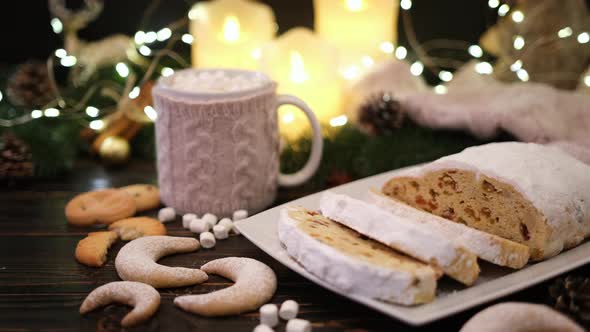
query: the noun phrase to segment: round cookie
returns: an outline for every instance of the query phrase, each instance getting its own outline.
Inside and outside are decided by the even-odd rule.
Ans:
[[[87,237],[79,241],[75,251],[75,257],[77,261],[88,266],[98,267],[102,266],[106,262],[108,250],[111,246],[118,238],[117,232],[107,231],[102,231],[89,233]]]
[[[119,188],[128,193],[132,196],[135,201],[138,212],[154,209],[160,206],[160,195],[159,190],[156,186],[148,184],[136,184]]]
[[[119,220],[109,225],[109,230],[114,231],[118,234],[121,239],[125,241],[137,239],[137,238],[146,236],[165,235],[166,233],[166,228],[162,223],[155,219],[147,217],[133,217]]]
[[[124,191],[113,189],[106,189],[79,194],[69,201],[65,208],[65,213],[68,223],[79,226],[88,226],[96,223],[109,224],[115,221],[132,216],[136,211],[136,204],[131,195]]]

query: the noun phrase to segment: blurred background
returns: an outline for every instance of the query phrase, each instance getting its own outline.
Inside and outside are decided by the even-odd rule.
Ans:
[[[185,68],[239,68],[262,71],[278,83],[278,92],[297,95],[309,104],[322,124],[325,148],[323,161],[316,176],[305,186],[309,192],[408,165],[429,161],[474,145],[493,141],[514,140],[575,146],[576,155],[590,155],[587,137],[590,119],[587,109],[590,86],[590,21],[587,7],[589,0],[265,0],[213,0],[209,1],[155,0],[38,0],[10,2],[0,13],[0,27],[4,37],[0,54],[0,179],[52,177],[69,173],[79,160],[88,160],[100,167],[124,167],[135,160],[155,165],[156,149],[154,125],[157,116],[150,90],[159,78]],[[307,161],[311,143],[309,125],[300,112],[282,107],[279,112],[281,143],[281,167],[284,172],[296,171]]]
[[[31,58],[45,59],[62,44],[61,37],[53,32],[49,23],[51,18],[46,0],[30,0],[28,1],[10,1],[7,9],[0,11],[0,25],[4,34],[4,51],[0,56],[0,62],[15,64]],[[476,43],[483,32],[496,21],[497,13],[488,6],[488,0],[450,0],[446,1],[426,0],[417,0],[413,2],[411,15],[414,19],[416,33],[421,40],[426,40],[444,38],[461,40]],[[158,28],[176,20],[186,14],[194,2],[178,0],[157,1],[143,0],[105,0],[102,14],[79,34],[81,38],[93,40],[117,33],[132,35],[139,29],[148,30]],[[314,21],[313,0],[263,0],[262,2],[271,6],[275,12],[280,34],[298,25],[313,28]],[[162,3],[157,9],[157,14],[142,23],[142,15],[149,5],[155,3]],[[400,20],[399,25],[399,43],[406,44],[405,34]],[[81,7],[84,2],[80,0],[65,1],[72,8]]]

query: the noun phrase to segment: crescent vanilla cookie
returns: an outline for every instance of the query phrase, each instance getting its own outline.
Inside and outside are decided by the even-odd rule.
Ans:
[[[188,253],[198,250],[200,246],[199,241],[193,238],[185,237],[157,236],[147,236],[132,241],[123,246],[117,255],[115,262],[115,267],[120,278],[124,280],[142,282],[150,285],[156,288],[161,288],[180,287],[202,283],[208,279],[207,274],[198,268],[172,267],[158,264],[157,261],[162,257],[173,254]]]
[[[243,257],[226,257],[211,261],[201,267],[201,270],[208,274],[216,274],[236,282],[232,286],[205,294],[179,296],[173,300],[175,305],[186,311],[209,317],[234,315],[258,309],[272,298],[276,290],[276,276],[272,269],[265,264],[254,259]]]
[[[103,285],[95,289],[86,297],[79,310],[81,314],[85,314],[98,308],[113,303],[122,303],[132,307],[131,311],[122,318],[121,325],[124,327],[130,327],[140,324],[148,319],[156,313],[160,304],[160,295],[156,289],[149,285],[140,282],[124,281],[118,281]]]

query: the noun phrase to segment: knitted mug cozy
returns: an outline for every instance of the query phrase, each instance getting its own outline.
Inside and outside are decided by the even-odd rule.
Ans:
[[[174,95],[156,87],[153,91],[154,101],[157,112],[157,119],[155,123],[156,135],[158,176],[161,198],[164,204],[174,208],[180,213],[192,213],[201,214],[209,212],[219,215],[229,215],[236,210],[260,211],[275,200],[279,170],[279,139],[276,108],[277,100],[275,83],[271,82],[262,88],[236,97],[221,94],[207,99],[194,98]]]

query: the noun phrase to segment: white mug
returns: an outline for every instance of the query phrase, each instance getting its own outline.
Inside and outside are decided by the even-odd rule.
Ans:
[[[323,142],[319,123],[311,109],[300,99],[294,96],[276,94],[277,84],[260,72],[229,69],[185,69],[167,77],[160,78],[153,90],[154,103],[157,112],[156,131],[158,177],[162,202],[182,213],[194,213],[201,214],[209,212],[219,215],[229,215],[235,210],[246,209],[252,213],[268,207],[275,199],[278,186],[295,186],[301,184],[313,176],[321,161]],[[279,170],[279,139],[277,115],[278,107],[287,104],[293,105],[301,109],[310,121],[313,132],[311,154],[305,166],[295,174],[282,174]],[[239,77],[256,82],[256,86],[243,88],[236,91],[219,91],[193,92],[191,87],[178,88],[179,83],[188,82],[185,75],[199,75],[207,71],[213,77],[220,72],[225,77]],[[199,87],[194,87],[194,91],[198,91]]]

